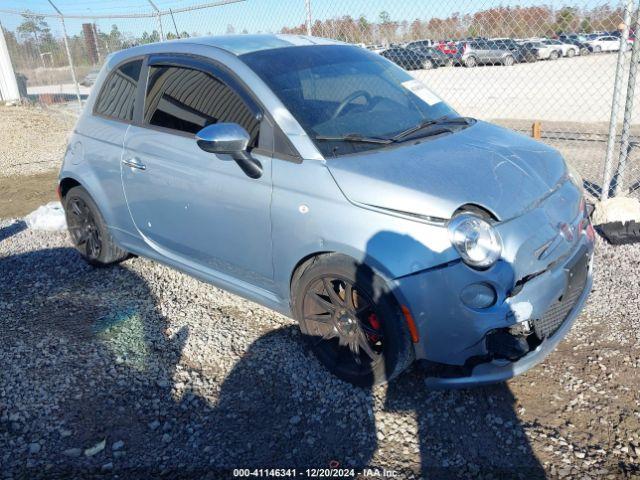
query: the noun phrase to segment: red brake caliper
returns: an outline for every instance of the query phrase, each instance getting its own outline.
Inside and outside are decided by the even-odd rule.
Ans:
[[[368,318],[368,321],[372,328],[376,331],[380,329],[380,323],[375,313],[371,313]],[[369,338],[373,343],[377,342],[379,338],[378,335],[377,335],[369,333],[367,335]]]

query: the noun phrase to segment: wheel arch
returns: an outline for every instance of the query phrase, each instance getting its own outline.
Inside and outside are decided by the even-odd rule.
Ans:
[[[86,190],[98,207],[107,225],[110,227],[116,224],[116,215],[112,203],[109,201],[110,197],[103,184],[98,178],[95,173],[86,163],[79,165],[72,169],[65,169],[60,173],[58,185],[60,189],[61,201],[71,188],[76,186],[80,186]]]
[[[62,201],[70,189],[79,186],[85,187],[76,179],[72,177],[67,176],[60,179],[58,189],[59,187],[59,192],[60,200]]]
[[[321,251],[314,252],[305,256],[296,263],[290,274],[289,283],[289,295],[291,298],[292,289],[294,282],[301,276],[304,271],[314,260],[323,255],[335,254],[339,252],[328,250],[323,250]]]
[[[412,355],[415,355],[415,345],[419,343],[419,333],[413,317],[409,309],[407,299],[402,292],[398,289],[398,285],[387,275],[378,268],[375,267],[376,260],[366,255],[360,260],[351,255],[337,251],[324,250],[315,252],[308,255],[301,259],[296,265],[291,274],[289,293],[290,309],[294,316],[295,290],[295,282],[302,277],[307,268],[312,265],[315,260],[326,255],[337,255],[345,257],[352,260],[358,264],[359,269],[361,265],[381,280],[388,295],[387,297],[398,310],[399,317],[404,321],[403,325],[411,340],[412,350]]]
[[[295,265],[290,274],[288,288],[289,286],[289,301],[291,302],[293,295],[295,282],[301,277],[306,268],[319,258],[326,255],[339,255],[347,257],[371,270],[385,282],[390,291],[394,291],[391,273],[385,269],[383,263],[378,259],[372,256],[367,252],[359,252],[361,253],[343,251],[339,249],[326,249],[309,253],[300,259]],[[397,301],[401,300],[396,298]]]

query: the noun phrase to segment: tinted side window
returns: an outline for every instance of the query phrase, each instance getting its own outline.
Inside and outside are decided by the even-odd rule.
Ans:
[[[198,70],[178,67],[152,66],[150,70],[144,110],[144,121],[148,124],[194,134],[207,125],[222,122],[238,123],[247,130],[251,137],[251,146],[256,143],[260,123],[238,94],[222,82],[208,73]]]
[[[142,59],[129,62],[121,66],[109,75],[103,86],[96,103],[95,112],[102,115],[116,119],[126,121],[131,121],[133,117],[135,99],[138,82],[142,65]]]

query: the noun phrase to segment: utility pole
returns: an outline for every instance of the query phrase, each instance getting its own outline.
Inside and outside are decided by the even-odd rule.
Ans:
[[[76,93],[78,104],[82,110],[82,103],[79,86],[76,76],[74,65],[69,45],[67,32],[63,14],[55,5],[52,0],[48,0],[53,9],[58,13],[61,23],[63,31],[63,35],[66,52],[72,76],[72,80],[75,86]]]
[[[155,10],[159,27],[160,40],[164,42],[164,36],[162,22],[162,15],[160,11],[153,1],[151,0],[147,0],[151,7]]]

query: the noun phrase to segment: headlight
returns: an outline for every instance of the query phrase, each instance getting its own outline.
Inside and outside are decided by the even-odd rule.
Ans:
[[[448,229],[451,242],[462,258],[465,263],[475,268],[484,269],[490,267],[499,259],[502,249],[502,244],[498,234],[492,225],[479,216],[469,213],[462,213],[452,218],[448,224]]]

